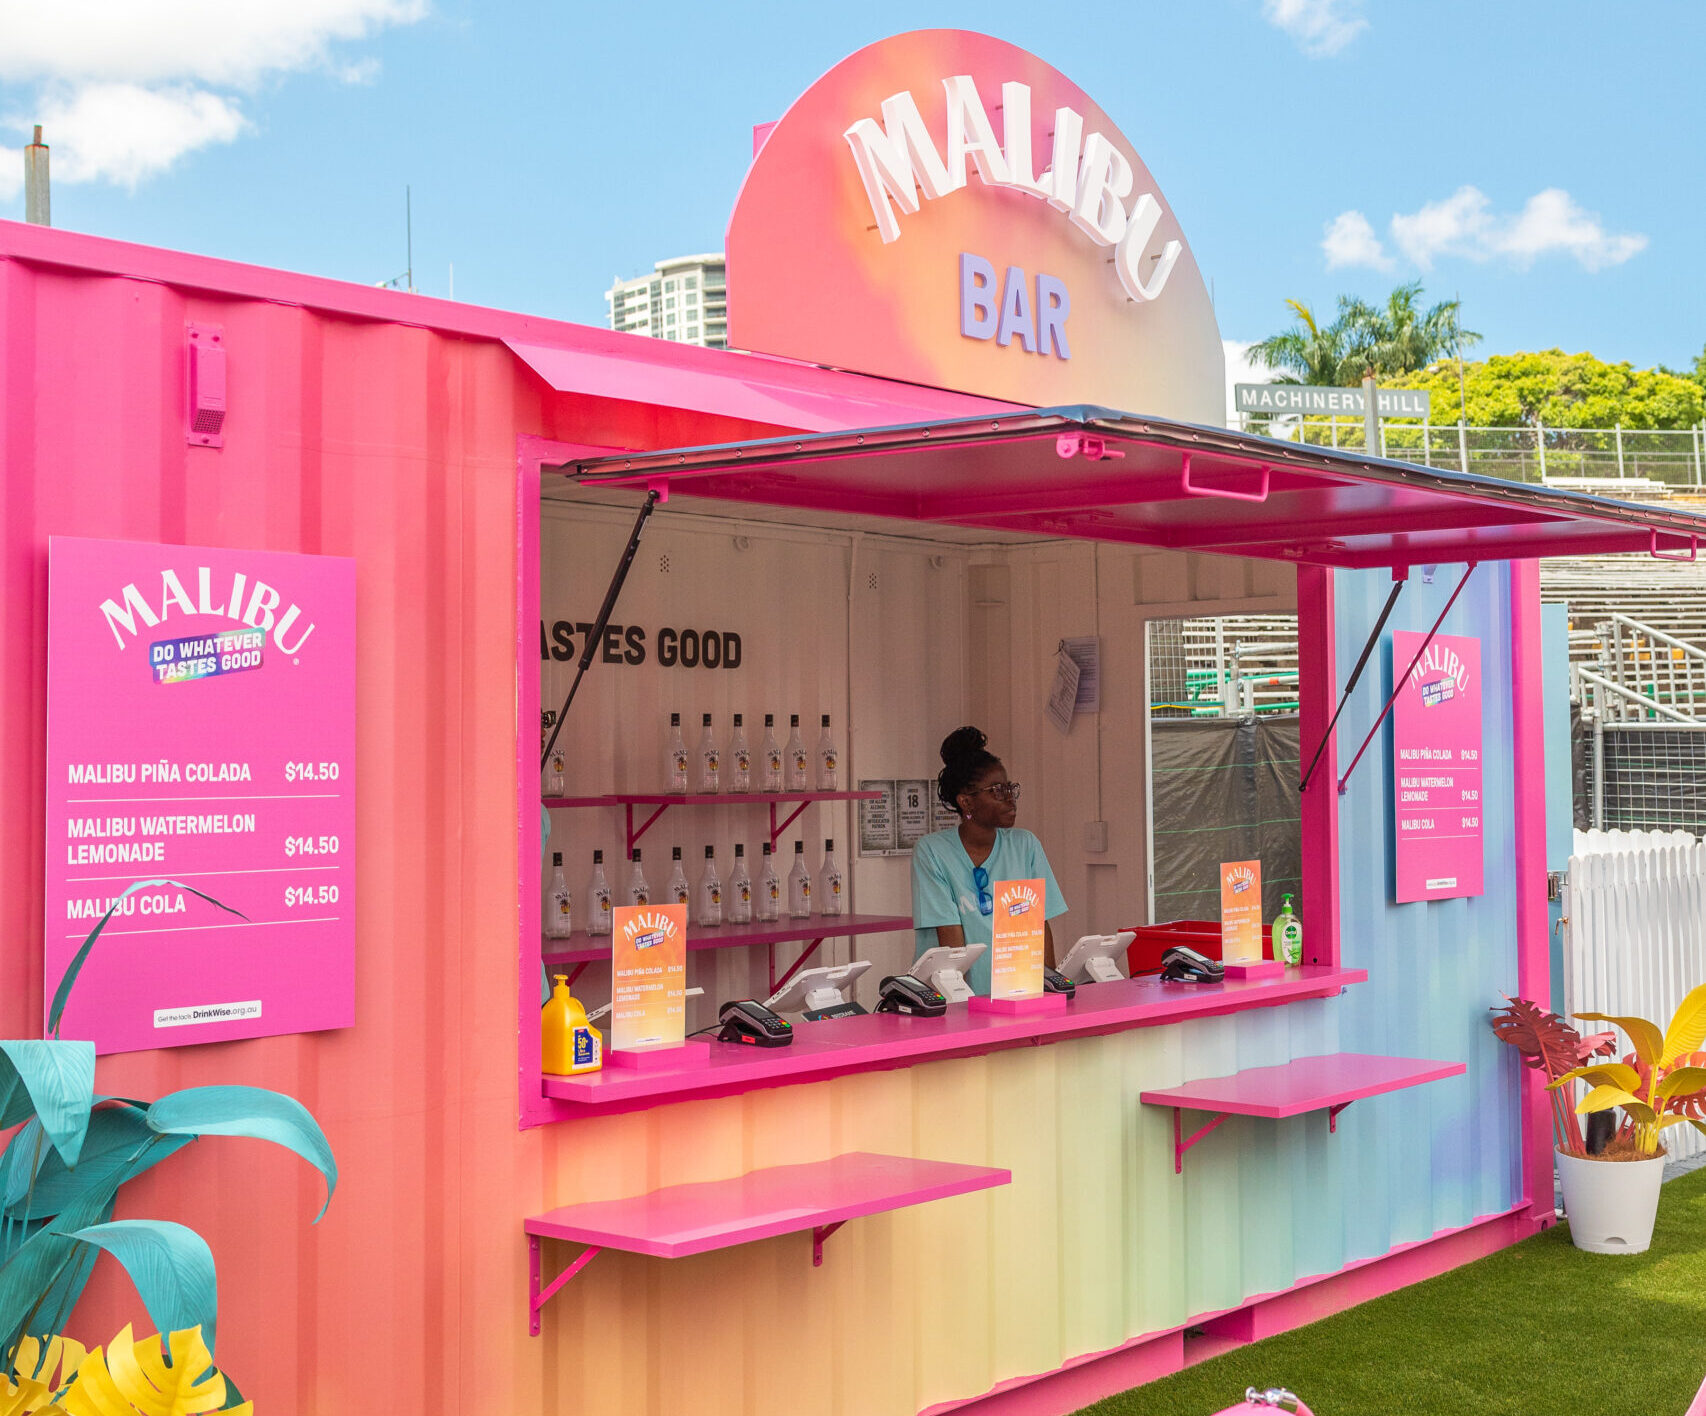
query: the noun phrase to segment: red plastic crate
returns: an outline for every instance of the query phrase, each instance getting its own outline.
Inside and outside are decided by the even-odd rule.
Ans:
[[[1223,954],[1220,921],[1196,920],[1179,920],[1151,925],[1124,926],[1137,936],[1127,953],[1129,975],[1159,971],[1162,967],[1162,957],[1167,949],[1179,946],[1190,948],[1210,959],[1220,960]],[[1263,924],[1263,958],[1273,958],[1272,925]]]

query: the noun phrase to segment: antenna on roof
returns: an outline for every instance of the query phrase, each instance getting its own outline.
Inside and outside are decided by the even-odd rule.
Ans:
[[[413,282],[412,263],[412,197],[411,188],[406,184],[405,193],[406,269],[402,274],[376,283],[377,288],[401,289],[410,293],[417,293]]]

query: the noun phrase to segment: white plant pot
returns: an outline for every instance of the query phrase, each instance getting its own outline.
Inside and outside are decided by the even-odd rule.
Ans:
[[[1651,1160],[1613,1162],[1573,1156],[1557,1152],[1565,1211],[1574,1245],[1585,1251],[1604,1254],[1633,1254],[1645,1252],[1650,1244],[1663,1177],[1665,1157],[1662,1153]]]

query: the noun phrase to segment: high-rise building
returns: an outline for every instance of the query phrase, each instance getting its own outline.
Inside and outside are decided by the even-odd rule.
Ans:
[[[726,283],[725,259],[721,253],[690,255],[657,262],[652,273],[629,280],[616,279],[606,294],[610,327],[619,332],[628,332],[720,349],[727,344]]]

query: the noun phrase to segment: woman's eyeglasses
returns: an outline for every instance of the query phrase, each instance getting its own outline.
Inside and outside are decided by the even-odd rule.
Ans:
[[[1022,789],[1020,784],[1015,782],[1005,782],[974,789],[973,794],[980,792],[987,792],[1006,802],[1015,802],[1020,798]]]
[[[990,885],[990,878],[986,867],[979,866],[973,868],[973,879],[978,892],[978,908],[983,916],[992,916],[994,908],[994,900]]]

